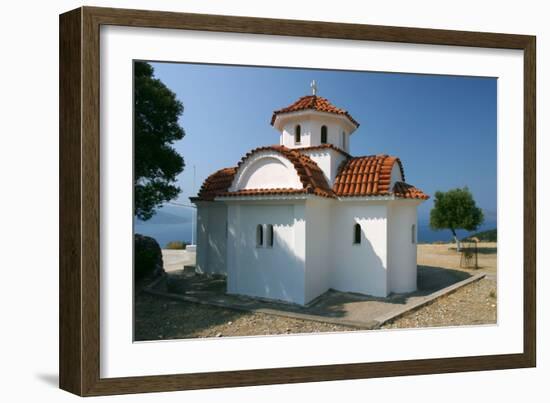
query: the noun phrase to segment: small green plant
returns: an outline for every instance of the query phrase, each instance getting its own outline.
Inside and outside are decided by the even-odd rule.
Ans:
[[[490,290],[489,297],[492,298],[496,299],[496,293],[493,289],[491,292]]]
[[[186,249],[187,243],[183,241],[171,241],[166,244],[165,249],[181,250]]]

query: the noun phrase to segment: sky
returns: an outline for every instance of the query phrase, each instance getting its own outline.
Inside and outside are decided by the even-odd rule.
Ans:
[[[496,215],[496,202],[497,82],[495,78],[303,69],[275,68],[152,62],[155,72],[155,76],[164,82],[184,105],[184,112],[179,122],[186,132],[185,137],[173,145],[184,158],[186,167],[178,177],[178,184],[182,189],[178,202],[189,203],[189,197],[195,195],[206,177],[220,168],[235,166],[245,153],[259,146],[279,144],[278,132],[269,124],[273,111],[289,105],[302,96],[311,94],[310,82],[315,79],[318,87],[317,94],[326,98],[336,106],[345,109],[361,124],[350,138],[350,153],[355,156],[383,153],[399,157],[403,163],[406,180],[433,197],[418,208],[419,220],[427,220],[435,191],[468,186],[478,205],[486,211],[486,215]],[[193,186],[193,166],[196,172],[196,180]]]

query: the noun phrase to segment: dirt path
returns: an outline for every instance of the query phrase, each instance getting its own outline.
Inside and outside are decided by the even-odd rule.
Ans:
[[[226,337],[233,336],[350,331],[356,328],[258,313],[239,311],[181,301],[176,301],[151,295],[141,292],[136,296],[135,313],[135,340],[149,340],[203,337]],[[452,245],[418,245],[418,265],[465,271],[471,274],[483,272],[487,274],[486,278],[465,287],[432,303],[382,326],[383,329],[489,324],[496,324],[497,316],[497,274],[496,243],[480,244],[479,270],[467,270],[460,267],[460,255],[451,249]]]
[[[436,300],[435,302],[416,311],[409,313],[404,316],[382,326],[383,329],[449,326],[466,325],[495,324],[497,319],[496,281],[488,279],[484,279],[460,289],[454,293]]]
[[[295,319],[257,313],[252,313],[237,311],[181,301],[176,301],[140,292],[136,298],[135,321],[135,341],[146,340],[172,339],[203,337],[221,337],[251,335],[267,335],[297,333],[332,332],[340,332],[357,329],[349,327]]]

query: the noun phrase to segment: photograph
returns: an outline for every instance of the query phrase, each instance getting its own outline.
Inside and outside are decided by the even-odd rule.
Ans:
[[[279,335],[460,326],[496,326],[497,320],[497,77],[488,77],[192,63],[146,60],[133,60],[133,131],[134,341]]]

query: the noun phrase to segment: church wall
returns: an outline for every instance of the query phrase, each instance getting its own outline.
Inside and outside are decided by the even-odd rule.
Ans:
[[[197,246],[196,269],[199,273],[216,274],[227,274],[227,269],[226,261],[227,253],[226,226],[227,220],[227,208],[225,204],[218,202],[200,203],[197,209]]]
[[[306,276],[305,299],[306,303],[310,301],[326,291],[330,288],[331,267],[330,240],[331,229],[330,226],[330,218],[332,201],[312,199],[307,201],[306,207]]]
[[[331,287],[337,290],[349,292],[355,292],[383,297],[388,296],[387,275],[387,207],[381,203],[377,204],[372,203],[344,201],[335,204],[332,210],[330,234],[332,264]],[[354,245],[354,226],[357,222],[361,227],[361,243]]]
[[[303,147],[308,147],[314,144],[312,142],[311,131],[312,133],[311,125],[311,121],[308,119],[300,119],[302,120],[289,122],[284,128],[282,135],[283,139],[282,145],[290,148]],[[301,128],[301,139],[300,143],[295,143],[295,128],[298,123]]]
[[[304,203],[292,204],[268,203],[263,204],[259,203],[230,203],[228,210],[228,280],[227,289],[228,293],[246,295],[304,304],[305,236],[305,208]],[[264,246],[257,246],[257,225],[264,225]],[[273,225],[274,238],[272,247],[267,246],[267,228],[269,224]]]
[[[308,155],[319,167],[324,173],[328,183],[330,187],[332,187],[339,169],[340,165],[346,158],[341,152],[331,149],[322,149],[320,150],[309,150],[304,152],[304,154]]]
[[[295,148],[321,145],[321,128],[323,125],[327,126],[327,142],[337,147],[349,152],[349,138],[350,128],[345,125],[336,117],[325,114],[316,114],[311,112],[307,115],[298,115],[288,121],[282,129],[280,137],[280,144],[290,148]],[[301,140],[300,144],[296,144],[294,138],[295,128],[298,123],[301,127]],[[343,141],[343,133],[346,133],[347,141]]]
[[[196,271],[200,273],[207,273],[208,251],[208,214],[209,210],[208,205],[212,203],[202,202],[197,204],[197,233],[196,266]]]
[[[412,201],[395,201],[390,204],[388,218],[388,241],[389,247],[388,256],[389,278],[389,291],[399,293],[415,291],[417,286],[417,204]],[[414,226],[414,240],[413,237],[413,224]]]
[[[272,188],[302,188],[302,184],[298,175],[292,163],[278,153],[273,151],[264,151],[255,154],[247,159],[245,163],[241,166],[237,175],[232,185],[229,190],[234,191],[242,189]]]

